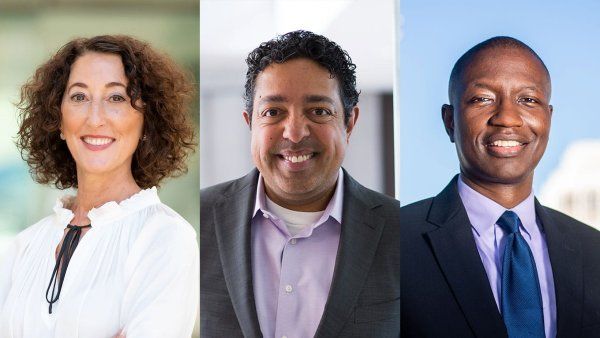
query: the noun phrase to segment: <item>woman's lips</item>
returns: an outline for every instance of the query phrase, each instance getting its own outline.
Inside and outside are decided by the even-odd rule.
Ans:
[[[115,141],[115,139],[110,137],[100,136],[85,136],[81,137],[81,139],[86,148],[93,151],[98,151],[103,150],[111,146]]]

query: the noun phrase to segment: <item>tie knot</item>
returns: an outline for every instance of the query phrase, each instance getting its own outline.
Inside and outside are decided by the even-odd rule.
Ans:
[[[496,223],[508,234],[512,234],[518,232],[521,222],[518,216],[515,212],[507,210],[501,216]]]

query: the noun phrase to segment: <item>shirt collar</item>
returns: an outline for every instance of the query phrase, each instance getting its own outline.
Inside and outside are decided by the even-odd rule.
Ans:
[[[152,187],[141,191],[118,203],[115,201],[110,201],[96,208],[92,208],[88,213],[88,217],[94,227],[110,221],[119,217],[127,215],[151,205],[160,203],[156,187]],[[53,209],[55,213],[56,220],[57,225],[64,227],[74,216],[73,212],[69,209],[75,197],[71,195],[65,195],[57,200]]]
[[[511,209],[507,209],[494,201],[474,190],[465,183],[460,175],[458,181],[458,192],[465,208],[470,222],[477,233],[480,236],[494,231],[494,226],[500,217],[506,210],[510,210],[516,213],[519,217],[523,226],[521,230],[531,237],[532,232],[537,225],[536,220],[534,196],[533,190],[527,198]]]
[[[338,177],[334,194],[330,200],[321,217],[315,224],[315,226],[324,223],[330,216],[335,219],[338,223],[342,224],[343,196],[344,192],[343,183],[343,171],[340,167],[338,174]],[[274,216],[269,211],[266,206],[266,196],[262,174],[259,174],[256,194],[255,205],[253,213],[254,217],[259,211],[272,217]]]

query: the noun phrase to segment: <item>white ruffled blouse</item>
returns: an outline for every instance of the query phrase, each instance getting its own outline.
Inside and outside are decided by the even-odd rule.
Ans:
[[[59,300],[53,305],[52,314],[49,313],[46,291],[55,265],[55,251],[73,214],[63,206],[69,203],[68,198],[60,199],[54,208],[54,214],[45,218],[21,232],[0,262],[0,337],[21,338],[69,337],[92,338],[110,338],[122,331],[127,338],[172,337],[190,337],[194,326],[199,300],[199,253],[195,232],[191,225],[174,211],[160,202],[155,187],[138,193],[120,203],[110,202],[88,212],[92,227],[81,239],[69,263]]]

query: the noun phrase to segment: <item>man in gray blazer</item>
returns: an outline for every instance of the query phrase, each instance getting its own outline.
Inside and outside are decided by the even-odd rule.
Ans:
[[[399,201],[370,190],[357,183],[341,166],[349,140],[359,114],[354,65],[346,52],[325,37],[304,31],[294,31],[264,43],[249,54],[245,90],[246,107],[243,115],[251,131],[251,152],[256,168],[244,177],[201,190],[201,337],[400,337]]]

